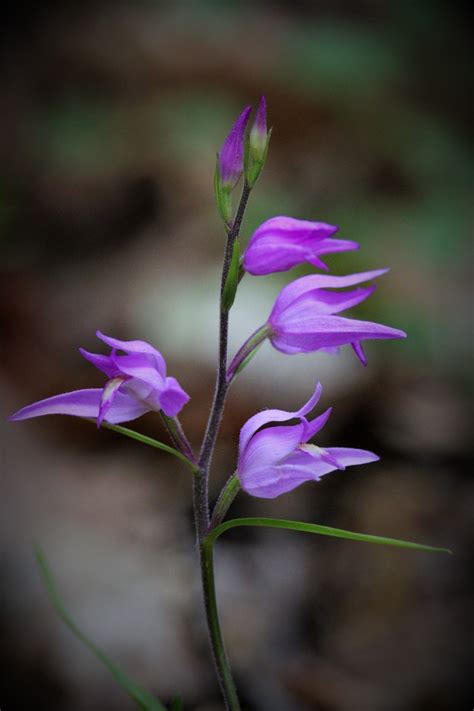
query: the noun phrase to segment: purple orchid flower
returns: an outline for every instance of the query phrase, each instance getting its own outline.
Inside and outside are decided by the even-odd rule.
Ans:
[[[219,175],[221,186],[229,190],[233,188],[241,177],[244,167],[244,140],[246,128],[252,108],[251,106],[247,106],[242,112],[236,121],[219,152],[218,158]]]
[[[144,341],[123,341],[109,337],[99,331],[95,335],[113,349],[109,356],[91,353],[81,348],[80,353],[109,378],[104,388],[78,390],[54,396],[24,407],[9,418],[13,420],[22,420],[34,417],[55,414],[70,415],[97,419],[98,427],[104,421],[114,424],[133,420],[150,411],[163,411],[168,417],[174,417],[190,399],[174,377],[166,377],[166,364],[160,352]],[[123,355],[116,352],[123,351]]]
[[[333,288],[346,287],[368,281],[387,272],[387,268],[367,272],[344,276],[314,275],[299,278],[282,289],[276,301],[267,323],[270,341],[275,348],[287,354],[325,350],[336,353],[340,345],[351,344],[362,363],[366,366],[366,360],[360,341],[368,339],[383,339],[406,338],[406,332],[373,322],[350,319],[334,315],[360,303],[370,296],[375,289],[375,285],[344,292],[325,291],[324,287]]]
[[[311,438],[325,426],[333,408],[328,409],[312,421],[308,421],[305,416],[315,407],[321,395],[322,387],[318,382],[315,392],[306,404],[295,413],[276,409],[263,411],[251,417],[241,429],[239,444],[239,459],[237,472],[242,488],[251,495],[264,498],[273,498],[290,491],[307,481],[319,481],[322,476],[336,470],[343,470],[348,466],[373,462],[379,459],[377,455],[369,451],[359,449],[335,447],[324,448],[308,443]],[[263,426],[273,422],[282,422],[299,418],[299,424],[271,427],[261,430]]]
[[[338,227],[324,223],[301,220],[279,215],[270,219],[261,224],[251,237],[243,256],[243,268],[252,275],[262,275],[286,271],[296,266],[306,262],[321,269],[328,270],[327,265],[320,259],[320,255],[359,249],[358,243],[351,241],[330,238],[338,231]]]

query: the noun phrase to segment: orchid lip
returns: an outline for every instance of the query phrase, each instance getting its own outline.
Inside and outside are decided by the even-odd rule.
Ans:
[[[340,470],[345,470],[346,467],[340,464],[334,456],[333,456],[323,448],[313,444],[302,443],[299,448],[303,451],[315,457],[324,461]]]

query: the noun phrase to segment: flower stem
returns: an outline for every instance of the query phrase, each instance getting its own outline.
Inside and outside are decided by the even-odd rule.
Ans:
[[[210,529],[208,484],[209,470],[222,417],[229,384],[227,380],[227,363],[229,311],[224,302],[224,291],[231,263],[235,240],[238,236],[251,190],[245,182],[233,224],[227,230],[227,235],[222,272],[220,292],[219,349],[215,391],[198,462],[198,470],[194,478],[194,505],[197,541],[200,558],[202,583],[207,624],[217,677],[220,685],[227,711],[240,711],[240,706],[225,649],[219,623],[215,591],[213,564],[212,544],[203,542]]]
[[[176,446],[193,464],[197,464],[193,449],[187,437],[177,416],[173,417],[169,417],[160,409],[160,415],[165,428],[169,435],[172,441]]]
[[[232,227],[228,230],[221,281],[220,319],[219,330],[219,352],[216,384],[213,402],[200,454],[199,465],[205,472],[207,481],[209,468],[222,416],[228,388],[227,375],[227,356],[228,340],[229,312],[224,306],[222,297],[228,274],[235,240],[239,234],[241,226],[251,189],[245,183],[235,218]]]
[[[257,350],[262,344],[271,332],[271,330],[267,323],[265,325],[256,330],[245,342],[234,357],[227,371],[227,381],[229,386],[236,374],[242,370],[255,354]]]
[[[222,693],[224,697],[226,711],[240,711],[240,705],[225,649],[219,622],[216,598],[213,563],[213,543],[203,542],[200,547],[200,552],[202,579],[205,600],[206,616],[216,670]]]

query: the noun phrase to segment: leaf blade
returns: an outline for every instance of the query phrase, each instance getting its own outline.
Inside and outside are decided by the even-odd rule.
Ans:
[[[196,468],[195,465],[183,454],[176,449],[160,441],[120,425],[115,425],[105,422],[100,425],[102,427],[124,435],[149,446],[156,448],[171,454],[187,464],[194,472]],[[95,420],[88,418],[82,418],[88,421],[95,423]]]
[[[227,530],[240,526],[250,526],[274,528],[305,532],[350,540],[430,552],[443,552],[451,554],[451,550],[441,547],[436,547],[398,539],[354,532],[322,525],[289,520],[258,517],[246,518],[233,519],[223,522],[209,533],[205,540],[211,546],[217,538]]]

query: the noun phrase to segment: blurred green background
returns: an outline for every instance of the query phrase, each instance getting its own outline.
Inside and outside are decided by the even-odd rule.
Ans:
[[[471,240],[473,177],[469,4],[432,0],[390,2],[337,0],[236,2],[79,1],[5,4],[1,28],[0,324],[2,441],[1,558],[2,710],[124,711],[132,706],[104,671],[58,622],[50,608],[33,563],[32,545],[42,542],[69,607],[84,629],[131,675],[166,702],[179,691],[188,710],[221,709],[206,641],[194,550],[189,474],[170,458],[73,419],[51,418],[20,424],[5,423],[7,415],[26,403],[66,390],[102,384],[102,377],[78,355],[77,346],[99,351],[93,332],[98,328],[117,337],[150,340],[164,353],[171,373],[193,397],[181,418],[194,444],[199,444],[211,398],[217,342],[217,294],[223,237],[211,194],[215,155],[241,108],[266,93],[273,134],[268,165],[254,192],[242,234],[246,238],[263,219],[281,214],[339,224],[340,236],[360,242],[361,251],[327,258],[335,274],[391,266],[373,297],[353,314],[407,330],[407,341],[368,344],[368,369],[362,369],[352,352],[286,357],[265,345],[232,390],[214,463],[213,496],[235,466],[237,434],[245,419],[262,407],[298,408],[320,378],[324,387],[323,406],[334,405],[334,414],[318,444],[366,447],[382,455],[381,463],[337,474],[271,502],[240,495],[233,508],[237,515],[275,515],[452,547],[457,553],[451,558],[306,537],[292,533],[239,530],[220,541],[216,558],[220,605],[226,639],[245,711],[448,711],[472,707],[469,619],[473,488],[470,471]],[[231,320],[232,351],[266,318],[280,286],[309,268],[287,274],[244,279]],[[144,433],[164,437],[156,417],[150,414],[135,424]]]

